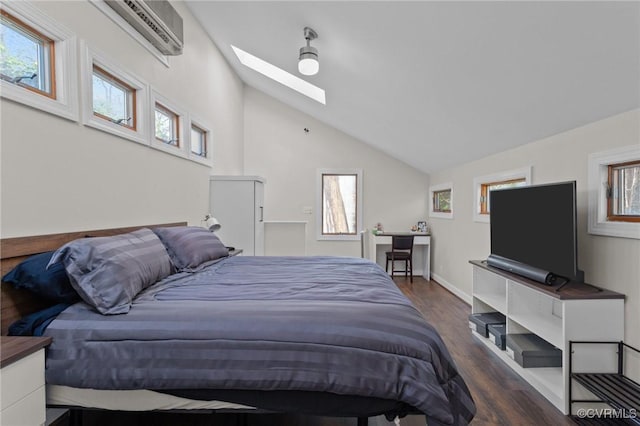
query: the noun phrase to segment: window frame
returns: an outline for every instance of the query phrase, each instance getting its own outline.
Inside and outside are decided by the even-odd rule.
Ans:
[[[51,41],[49,58],[50,66],[50,82],[52,93],[47,93],[23,84],[17,84],[0,79],[0,97],[76,122],[79,120],[78,86],[77,63],[77,39],[74,33],[67,28],[51,18],[38,8],[29,2],[3,2],[2,7],[3,14],[9,15],[9,19],[18,25],[22,24],[27,31],[42,36]]]
[[[198,133],[201,137],[201,144],[199,140],[200,147],[202,148],[201,151],[204,152],[204,155],[198,153],[193,150],[194,144],[193,138],[190,138],[191,143],[190,144],[190,153],[196,155],[194,156],[202,157],[206,158],[208,154],[208,144],[207,131],[203,129],[203,128],[192,122],[190,128],[191,135],[193,135],[193,132]]]
[[[84,125],[145,145],[149,146],[148,134],[149,130],[147,122],[148,118],[145,114],[148,110],[149,96],[149,88],[147,83],[133,74],[125,70],[114,61],[102,53],[90,48],[86,43],[82,42],[83,61],[81,61],[83,106],[82,111],[82,120]],[[93,79],[94,65],[101,69],[121,83],[133,89],[133,96],[135,96],[135,105],[132,111],[132,121],[136,127],[119,124],[108,118],[104,118],[96,115],[93,110]]]
[[[185,129],[185,123],[190,122],[187,111],[178,104],[164,96],[153,88],[151,89],[149,119],[150,125],[149,134],[151,147],[183,158],[189,158],[188,152],[189,146]],[[169,144],[162,140],[157,138],[155,132],[155,115],[158,104],[162,109],[174,115],[177,125],[177,129],[175,134],[178,141],[178,145]]]
[[[92,111],[94,116],[130,129],[136,131],[138,119],[136,112],[137,98],[136,89],[120,79],[116,76],[103,69],[98,65],[94,63],[92,73],[92,77],[96,73],[103,77],[106,77],[102,79],[111,82],[113,86],[123,88],[130,100],[131,124],[126,124],[128,120],[124,121],[123,123],[119,123],[112,118],[97,112],[93,109],[93,98],[92,101]]]
[[[483,208],[487,205],[483,201],[483,196],[487,195],[483,193],[483,189],[493,184],[502,183],[524,179],[526,187],[532,184],[532,166],[527,166],[522,168],[499,172],[474,178],[473,185],[474,185],[473,216],[473,222],[490,223],[490,212],[483,212]]]
[[[447,182],[445,183],[437,184],[429,187],[429,218],[453,219],[454,215],[454,188],[452,182]],[[450,211],[440,211],[435,209],[434,200],[435,194],[446,191],[450,191],[451,194],[450,199]]]
[[[181,131],[180,126],[180,116],[169,108],[157,101],[154,105],[154,137],[157,141],[177,148],[181,148],[185,142],[180,138]],[[162,139],[158,137],[155,127],[155,121],[157,118],[157,112],[167,117],[171,123],[171,139],[167,140]]]
[[[336,169],[317,169],[316,176],[316,239],[320,241],[360,241],[360,234],[363,229],[363,170],[358,168],[340,168]],[[323,234],[323,177],[326,175],[356,175],[356,229],[354,234]]]
[[[212,168],[212,160],[213,156],[212,152],[213,148],[213,141],[212,132],[209,126],[203,124],[204,121],[190,115],[189,118],[188,132],[186,128],[184,133],[188,134],[187,141],[188,139],[188,146],[187,150],[189,159]],[[191,130],[194,126],[203,131],[205,136],[205,148],[206,156],[201,156],[192,152],[192,145]]]
[[[634,145],[593,153],[589,155],[588,166],[588,234],[637,239],[640,239],[640,221],[631,221],[609,220],[609,200],[607,196],[609,181],[609,166],[640,161],[640,146]]]
[[[31,86],[24,84],[12,82],[4,79],[3,80],[15,85],[26,89],[55,100],[57,98],[56,94],[55,73],[55,41],[24,22],[3,9],[0,13],[3,17],[11,22],[30,37],[42,43],[43,49],[48,51],[48,74],[46,78],[49,80],[50,92],[47,92]]]
[[[435,202],[439,198],[438,195],[442,193],[449,193],[449,200],[451,200],[452,191],[451,188],[446,188],[448,189],[436,190],[432,192],[433,207],[433,211],[436,213],[451,213],[452,211],[451,207],[451,203],[449,203],[450,205],[449,209],[441,209],[439,205],[440,204]]]
[[[621,163],[607,165],[607,173],[608,177],[607,184],[607,221],[634,222],[640,222],[640,215],[620,215],[613,213],[614,202],[613,189],[613,179],[614,169],[621,168],[627,166],[635,166],[640,167],[640,160],[634,160]]]

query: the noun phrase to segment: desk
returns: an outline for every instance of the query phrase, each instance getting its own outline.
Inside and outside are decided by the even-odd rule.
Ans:
[[[386,259],[385,252],[391,250],[392,235],[414,235],[414,261],[421,260],[420,264],[421,268],[414,268],[414,275],[420,275],[429,281],[430,277],[430,234],[424,233],[400,232],[387,232],[376,235],[369,233],[368,256],[369,259],[380,264],[384,267]],[[423,256],[416,258],[421,250]]]

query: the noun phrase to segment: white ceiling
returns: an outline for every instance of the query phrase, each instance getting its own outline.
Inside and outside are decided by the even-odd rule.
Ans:
[[[640,108],[640,2],[374,2],[352,1],[323,2],[215,1],[187,1],[189,7],[245,83],[427,173],[460,164],[636,108]],[[297,72],[298,49],[304,45],[303,29],[306,25],[315,29],[320,37],[311,44],[319,50],[320,73],[305,80],[326,89],[327,105],[323,106],[241,65],[230,48],[232,44],[301,77]]]

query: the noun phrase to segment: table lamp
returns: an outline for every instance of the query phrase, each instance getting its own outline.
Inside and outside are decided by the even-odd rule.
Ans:
[[[221,225],[219,221],[214,217],[209,214],[208,213],[205,217],[205,227],[212,232],[214,232],[218,231],[221,227]]]

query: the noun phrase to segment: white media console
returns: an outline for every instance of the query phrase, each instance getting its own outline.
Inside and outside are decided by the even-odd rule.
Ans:
[[[622,341],[624,334],[624,295],[582,283],[571,282],[558,291],[557,286],[551,287],[487,265],[485,261],[470,261],[473,267],[472,313],[497,312],[505,314],[508,334],[533,333],[563,351],[563,366],[554,368],[523,368],[495,345],[493,341],[473,331],[473,336],[482,342],[517,373],[565,414],[569,414],[569,341]],[[606,369],[615,370],[617,365],[615,355],[596,345],[582,350],[579,358],[574,355],[573,372],[600,372]],[[590,395],[582,389],[578,389],[579,394]]]

